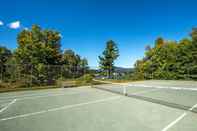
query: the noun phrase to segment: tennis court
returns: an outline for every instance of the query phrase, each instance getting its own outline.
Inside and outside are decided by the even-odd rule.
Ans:
[[[88,87],[53,89],[5,93],[0,93],[0,131],[52,131],[56,130],[61,131],[101,131],[99,130],[108,131],[112,130],[115,131],[191,131],[197,131],[197,88],[194,83],[190,82],[164,81],[145,81],[139,82],[123,84],[106,84]]]

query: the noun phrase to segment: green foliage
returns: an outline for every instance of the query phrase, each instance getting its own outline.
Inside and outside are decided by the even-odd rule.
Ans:
[[[74,53],[74,51],[70,50],[65,50],[64,55],[63,53],[62,61],[64,65],[63,70],[63,76],[66,78],[76,78],[81,76],[88,71],[88,62],[86,58],[84,58],[82,59],[79,55]]]
[[[134,79],[196,79],[197,73],[197,29],[193,29],[192,33],[191,34],[191,39],[182,39],[182,40],[178,42],[172,41],[164,41],[161,37],[156,40],[155,42],[155,46],[152,48],[148,46],[146,49],[145,56],[142,60],[138,60],[135,65],[135,68]]]
[[[12,55],[11,51],[4,47],[0,47],[0,72],[1,70],[0,78],[0,82],[2,81],[8,83],[14,83],[18,82],[23,83],[17,85],[33,86],[40,85],[53,85],[57,83],[58,79],[77,78],[81,76],[87,72],[89,68],[88,67],[88,63],[87,59],[81,57],[77,54],[71,50],[67,50],[62,54],[60,47],[61,37],[60,33],[56,31],[47,29],[43,29],[37,25],[33,25],[31,29],[23,30],[18,34],[17,39],[18,46]]]
[[[61,61],[60,40],[61,40],[60,33],[57,32],[52,30],[45,30],[34,24],[30,30],[24,30],[18,34],[17,40],[18,44],[18,47],[15,52],[15,56],[17,60],[17,63],[23,67],[25,67],[20,71],[28,75],[30,79],[32,79],[31,83],[32,82],[36,84],[47,83],[54,83],[54,78],[57,77],[58,72],[56,69],[57,73],[53,73],[49,71],[52,71],[45,65],[59,65]],[[51,77],[47,74],[52,74]]]
[[[77,80],[76,83],[76,84],[80,85],[91,84],[93,81],[93,76],[89,74],[86,74],[84,75]]]
[[[0,45],[0,82],[4,81],[3,80],[3,77],[6,76],[6,77],[10,77],[10,73],[9,75],[6,71],[6,64],[8,60],[9,62],[9,60],[12,56],[12,54],[10,50],[5,47],[1,47]],[[5,80],[7,80],[6,78]]]
[[[107,72],[108,78],[111,78],[112,73],[114,69],[114,61],[118,58],[119,54],[119,51],[117,46],[115,42],[111,40],[109,41],[107,41],[105,50],[103,52],[101,56],[99,56],[99,58],[100,62],[99,60],[100,68],[105,72]]]
[[[17,48],[15,53],[19,63],[22,64],[31,64],[35,65],[39,63],[54,65],[59,64],[61,59],[60,43],[61,37],[60,38],[60,33],[57,32],[52,30],[44,30],[39,27],[40,26],[34,25],[33,25],[31,29],[32,30],[24,30],[18,34],[17,40],[18,44],[18,48]]]
[[[10,58],[12,54],[10,50],[5,47],[0,46],[0,66],[1,66],[6,63],[6,61]]]

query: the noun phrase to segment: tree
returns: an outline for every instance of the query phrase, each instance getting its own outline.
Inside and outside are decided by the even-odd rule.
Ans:
[[[33,79],[34,83],[42,83],[49,82],[51,83],[58,74],[58,70],[51,72],[51,71],[55,69],[59,69],[53,66],[46,66],[49,65],[59,65],[61,61],[61,54],[60,45],[61,37],[59,32],[51,30],[43,29],[37,25],[33,25],[31,29],[29,30],[24,30],[18,34],[17,40],[18,44],[18,48],[16,49],[15,54],[16,57],[18,62],[23,68],[22,72],[23,72]]]
[[[15,52],[20,64],[35,64],[35,65],[39,63],[56,65],[60,63],[61,57],[60,42],[61,40],[60,33],[52,30],[46,30],[40,29],[42,28],[37,25],[33,25],[31,29],[32,30],[24,30],[18,34],[17,40],[18,44],[18,47]]]
[[[0,46],[0,80],[1,82],[4,78],[4,80],[7,79],[8,75],[6,72],[6,62],[11,58],[12,54],[10,50],[5,47]]]
[[[75,73],[75,69],[76,69],[75,67],[77,62],[76,57],[74,51],[70,50],[65,50],[63,54],[62,61],[63,66],[64,64],[63,72],[63,76],[66,78],[73,78]]]
[[[191,35],[192,41],[190,48],[191,58],[191,62],[189,67],[190,69],[189,68],[189,72],[191,76],[192,77],[196,77],[193,79],[197,79],[197,28],[193,28],[192,31]]]
[[[135,76],[138,76],[139,79],[197,79],[197,28],[193,28],[192,32],[191,33],[191,38],[185,38],[179,41],[180,42],[172,41],[165,41],[160,37],[156,39],[155,44],[153,48],[149,47],[145,49],[147,49],[145,53],[145,55],[143,59],[136,62],[135,67]]]
[[[160,48],[165,44],[164,39],[162,37],[158,37],[155,41],[155,47]]]
[[[88,60],[85,58],[83,58],[80,62],[80,69],[81,67],[84,72],[88,70],[89,69],[88,64]]]
[[[102,70],[107,72],[107,73],[108,78],[111,78],[112,73],[114,69],[114,61],[118,58],[119,54],[119,51],[117,46],[115,42],[111,40],[107,41],[105,50],[103,52],[101,56],[99,56],[99,58],[100,62],[99,60],[100,67]]]
[[[192,43],[191,39],[185,38],[181,40],[177,46],[178,46],[177,53],[176,70],[177,68],[178,78],[181,79],[189,79],[190,71],[191,63],[193,62],[192,57],[193,57],[191,53],[191,47]]]
[[[65,78],[74,78],[82,76],[88,69],[88,63],[87,59],[83,58],[82,60],[81,57],[77,54],[75,54],[75,52],[71,50],[65,50],[63,54],[62,61],[62,62],[64,66],[64,72],[63,74]]]
[[[1,66],[6,63],[6,61],[10,58],[12,54],[10,50],[5,47],[0,46],[0,66]]]

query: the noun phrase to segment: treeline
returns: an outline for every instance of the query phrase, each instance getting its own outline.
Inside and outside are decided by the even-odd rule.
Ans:
[[[81,76],[87,72],[88,68],[88,63],[87,59],[83,58],[71,50],[65,50],[63,53],[61,50],[61,34],[58,32],[53,30],[43,29],[37,25],[33,25],[31,29],[21,31],[17,37],[17,42],[18,46],[13,52],[5,47],[0,47],[0,82],[20,82],[25,85],[29,84],[30,85],[52,84],[56,83],[58,79],[62,78],[76,78]]]
[[[160,38],[156,39],[154,46],[154,47],[147,46],[144,58],[142,60],[138,60],[135,64],[135,72],[132,77],[135,79],[190,79],[197,80],[197,28],[194,28],[188,38],[185,38],[177,42],[175,41],[167,41],[160,37]]]

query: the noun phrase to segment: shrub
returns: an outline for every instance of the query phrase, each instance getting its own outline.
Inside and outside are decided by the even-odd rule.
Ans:
[[[79,78],[76,82],[78,84],[91,84],[93,81],[93,76],[89,74],[85,74],[85,75]]]

